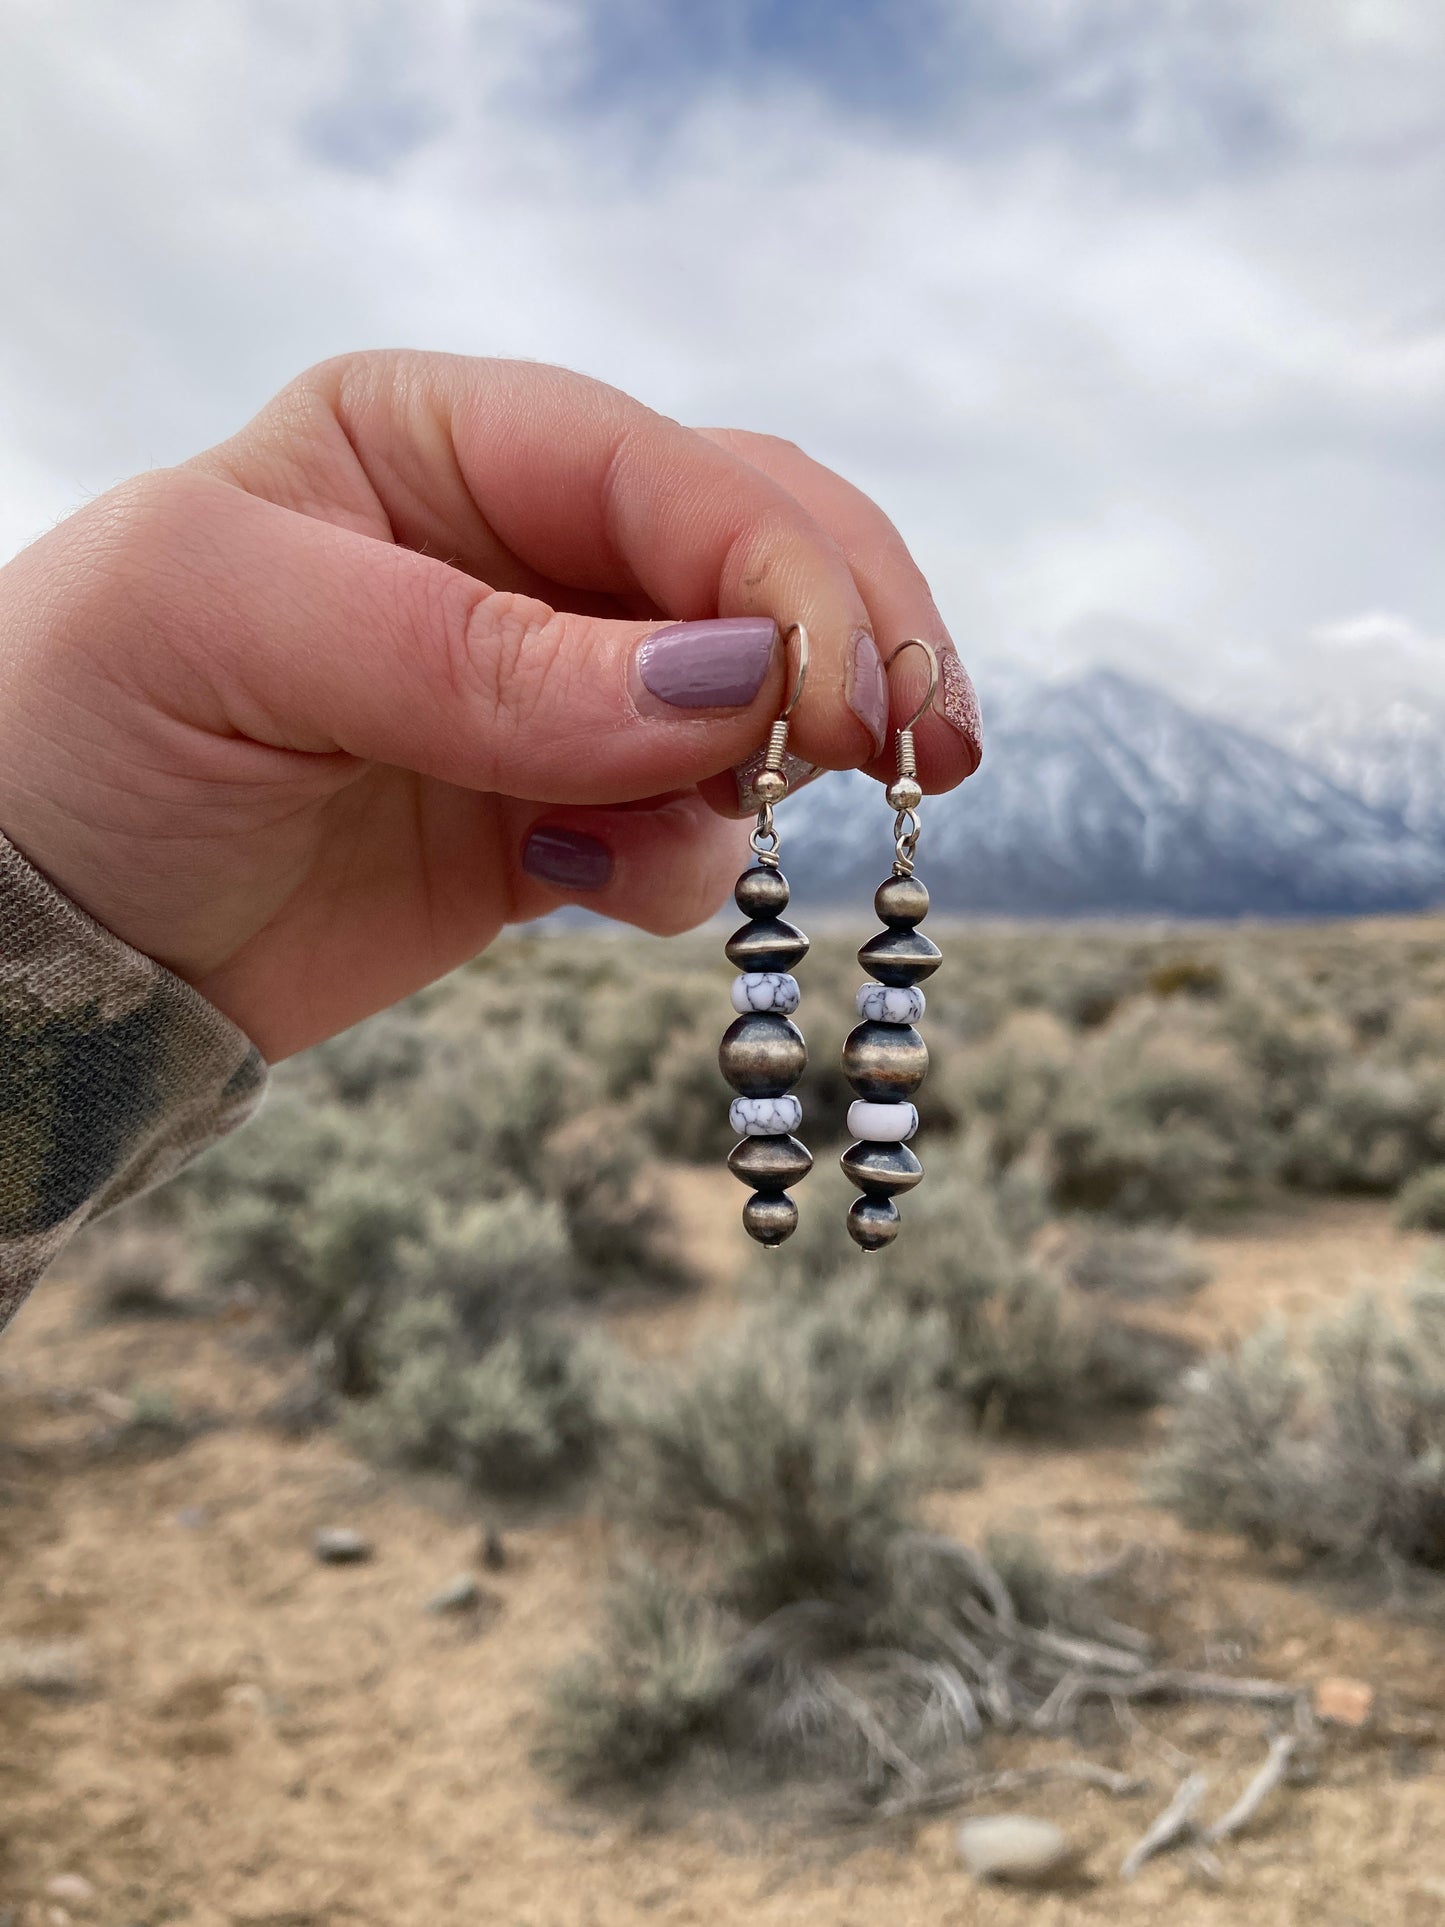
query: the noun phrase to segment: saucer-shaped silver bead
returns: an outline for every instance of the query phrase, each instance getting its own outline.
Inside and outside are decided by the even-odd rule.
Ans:
[[[910,1096],[924,1080],[929,1066],[929,1049],[918,1031],[907,1025],[864,1021],[849,1034],[842,1051],[842,1068],[849,1083],[860,1098],[891,1103]]]
[[[901,1142],[887,1144],[863,1141],[848,1146],[840,1160],[842,1170],[852,1183],[868,1196],[886,1198],[912,1189],[923,1177],[923,1168],[919,1160],[907,1145]]]
[[[788,1091],[797,1081],[807,1064],[807,1047],[801,1031],[785,1017],[769,1014],[751,1014],[736,1018],[724,1034],[719,1049],[719,1066],[726,1081],[740,1094],[747,1097],[777,1097]]]
[[[725,954],[741,973],[788,972],[808,953],[809,939],[793,925],[777,916],[746,922],[734,932],[725,945]]]
[[[914,929],[891,928],[879,933],[862,946],[857,954],[860,965],[886,987],[908,987],[932,975],[942,961],[942,954],[929,938]]]
[[[729,1167],[737,1178],[761,1191],[780,1191],[788,1189],[808,1174],[814,1163],[812,1154],[800,1140],[789,1134],[762,1137],[745,1137],[734,1147],[727,1160]]]

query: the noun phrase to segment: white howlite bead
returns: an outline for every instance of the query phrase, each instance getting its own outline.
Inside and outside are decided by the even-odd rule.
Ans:
[[[860,1017],[867,1021],[905,1025],[913,1025],[923,1016],[926,1006],[924,992],[916,986],[892,987],[870,981],[860,986],[856,994],[856,1006]]]
[[[743,972],[734,979],[731,989],[731,1000],[734,1010],[740,1014],[769,1012],[788,1016],[800,1006],[800,987],[791,974],[777,971]]]
[[[847,1130],[857,1139],[869,1142],[902,1142],[911,1139],[917,1131],[919,1119],[916,1107],[910,1102],[875,1102],[856,1100],[850,1105],[847,1117]]]
[[[755,1137],[786,1135],[796,1131],[802,1119],[802,1106],[798,1096],[788,1094],[776,1097],[736,1097],[730,1105],[729,1117],[732,1128],[742,1136]]]

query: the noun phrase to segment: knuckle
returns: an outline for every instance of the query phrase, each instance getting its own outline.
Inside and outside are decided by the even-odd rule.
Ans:
[[[508,591],[488,591],[473,602],[463,621],[444,621],[441,628],[448,639],[445,670],[452,692],[465,704],[479,708],[490,721],[499,743],[545,726],[555,736],[570,712],[576,679],[574,660],[583,653],[566,646],[568,621],[535,598]]]

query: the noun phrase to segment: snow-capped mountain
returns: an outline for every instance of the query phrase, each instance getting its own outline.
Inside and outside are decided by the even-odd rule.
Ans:
[[[1146,913],[1186,915],[1325,915],[1426,907],[1445,900],[1445,786],[1425,781],[1431,759],[1422,747],[1413,786],[1385,780],[1401,759],[1383,752],[1376,763],[1362,746],[1348,762],[1342,737],[1326,755],[1318,741],[1294,748],[1187,707],[1157,688],[1102,668],[1063,682],[1039,684],[1012,675],[997,692],[983,688],[987,741],[984,768],[956,793],[925,801],[919,867],[939,908],[1023,915]],[[820,779],[784,806],[785,863],[803,899],[858,903],[887,870],[891,855],[891,816],[876,783],[849,772]]]
[[[1408,829],[1437,843],[1445,843],[1445,704],[1422,694],[1402,690],[1378,696],[1326,702],[1313,710],[1285,718],[1276,734],[1295,753],[1374,806],[1397,815]]]

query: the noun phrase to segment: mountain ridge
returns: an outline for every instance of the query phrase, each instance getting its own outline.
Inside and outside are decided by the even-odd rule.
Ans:
[[[1095,668],[1054,683],[1007,676],[995,695],[984,685],[986,753],[980,772],[950,796],[926,798],[918,862],[938,909],[1018,916],[1157,914],[1210,917],[1340,915],[1426,909],[1445,900],[1445,784],[1431,792],[1429,728],[1412,720],[1412,783],[1391,786],[1389,745],[1372,753],[1364,735],[1356,751],[1339,724],[1297,722],[1284,740],[1190,707],[1161,688],[1111,668]],[[885,874],[891,860],[891,815],[876,783],[856,772],[833,773],[797,793],[779,814],[787,864],[816,900],[855,902]],[[1445,717],[1438,740],[1445,753]]]

